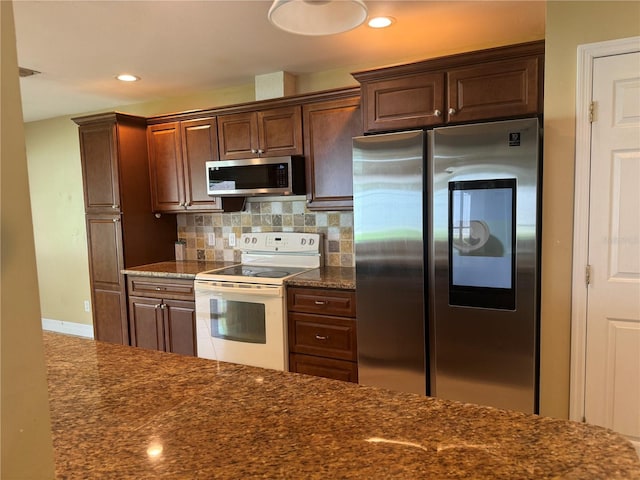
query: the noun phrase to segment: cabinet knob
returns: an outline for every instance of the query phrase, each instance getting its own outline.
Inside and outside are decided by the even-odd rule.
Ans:
[[[264,150],[262,149],[258,149],[257,152],[259,155],[263,154],[264,152]]]
[[[448,111],[449,115],[453,115],[456,114],[456,109],[452,108],[448,108],[450,109]]]
[[[154,305],[154,308],[156,309],[161,308],[162,304],[158,304]]]
[[[166,304],[162,303],[161,305],[160,303],[160,308],[161,310],[165,310],[167,308]]]
[[[113,222],[115,223],[120,221],[120,220],[119,216],[118,218],[113,218]]]
[[[188,207],[192,204],[188,201],[186,201],[184,204],[185,207]]]
[[[255,153],[254,154],[258,153],[258,150],[254,149],[251,149],[251,153]]]
[[[119,209],[119,205],[115,204],[113,204],[111,208],[115,210]]]
[[[185,205],[185,203],[183,202],[179,202],[178,206],[180,207],[184,207]]]
[[[329,336],[327,335],[323,335],[315,334],[315,339],[319,341],[324,341],[328,340]]]
[[[441,117],[442,113],[440,110],[436,109],[434,111],[434,115],[437,117]]]

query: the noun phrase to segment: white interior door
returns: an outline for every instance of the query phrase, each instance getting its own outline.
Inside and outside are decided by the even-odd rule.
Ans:
[[[587,290],[584,417],[586,422],[610,428],[628,437],[640,451],[640,52],[595,58],[593,62],[593,89],[592,94],[593,120],[591,126],[591,165],[589,194],[588,263],[590,267],[590,278]]]

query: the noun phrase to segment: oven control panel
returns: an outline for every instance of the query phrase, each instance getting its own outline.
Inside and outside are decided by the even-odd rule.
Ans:
[[[239,247],[243,252],[251,252],[255,251],[264,252],[312,253],[316,253],[320,251],[321,247],[321,234],[290,232],[256,232],[242,234]]]

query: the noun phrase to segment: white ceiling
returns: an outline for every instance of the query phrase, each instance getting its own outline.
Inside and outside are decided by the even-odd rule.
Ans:
[[[29,121],[106,109],[207,90],[251,83],[256,75],[284,71],[297,75],[355,66],[371,67],[424,59],[442,55],[544,38],[545,6],[544,1],[381,1],[365,0],[371,16],[386,14],[396,18],[396,25],[384,30],[375,30],[363,25],[349,32],[325,37],[298,36],[275,29],[266,18],[272,0],[171,0],[107,1],[13,0],[19,66],[43,72],[39,75],[20,79],[24,120]],[[139,75],[143,80],[132,85],[116,81],[113,76],[124,71]]]

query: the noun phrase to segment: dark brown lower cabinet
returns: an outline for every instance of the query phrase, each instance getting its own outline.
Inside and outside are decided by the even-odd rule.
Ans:
[[[288,322],[289,371],[301,373],[357,383],[358,379],[357,354],[357,333],[355,315],[355,292],[347,290],[299,287],[289,287],[287,296]]]
[[[356,363],[349,361],[337,360],[329,358],[308,355],[296,354],[291,353],[289,357],[290,365],[290,371],[305,374],[356,383],[358,380],[358,371]]]
[[[127,283],[129,294],[129,325],[131,345],[143,348],[158,350],[187,355],[196,356],[195,305],[193,293],[193,281],[182,279],[164,279],[130,276]]]
[[[124,276],[119,272],[123,264],[122,227],[121,216],[117,214],[87,214],[86,218],[90,275],[92,280],[91,289],[94,324],[95,331],[94,335],[97,340],[121,344],[129,344],[129,333],[127,324],[125,286]]]

